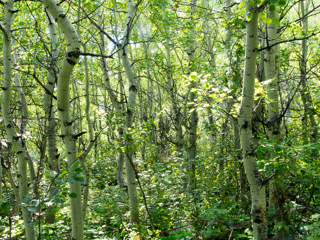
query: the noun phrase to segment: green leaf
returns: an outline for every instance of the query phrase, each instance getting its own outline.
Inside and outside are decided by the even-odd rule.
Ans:
[[[270,24],[272,23],[272,19],[268,18],[266,18],[265,17],[264,22],[269,25]]]
[[[59,204],[63,204],[64,202],[64,200],[58,196],[55,196],[53,200],[53,202]]]
[[[258,15],[258,18],[263,19],[265,18],[265,14],[262,13]]]
[[[27,206],[26,209],[31,212],[35,212],[36,211],[36,207],[32,206]]]
[[[75,161],[72,165],[73,169],[75,170],[79,164],[80,163],[79,159]]]
[[[80,183],[84,183],[84,179],[82,178],[74,178],[74,181]]]
[[[5,202],[1,204],[1,208],[3,211],[7,211],[9,206],[8,202]]]
[[[280,21],[279,18],[275,18],[273,19],[272,20],[275,25],[280,25]]]
[[[70,198],[75,199],[77,198],[77,194],[73,192],[69,194]]]
[[[86,8],[90,8],[91,7],[91,3],[90,2],[86,2],[83,6]]]
[[[278,6],[280,7],[284,7],[286,4],[286,0],[279,0],[277,3]]]
[[[62,183],[61,179],[56,179],[55,182],[58,186],[59,185]]]
[[[238,238],[244,238],[248,237],[244,234],[239,234],[235,236]]]
[[[245,0],[243,0],[239,5],[239,9],[240,9],[244,6],[245,2]]]
[[[302,175],[305,175],[306,173],[306,171],[302,169],[300,171]]]
[[[77,168],[76,167],[75,172],[78,173],[82,172],[82,168]]]
[[[69,176],[69,177],[66,178],[67,181],[71,183],[75,182],[74,178],[73,178]]]
[[[197,73],[196,72],[192,72],[190,75],[190,78],[194,80],[197,78]]]
[[[36,221],[30,221],[29,224],[29,226],[34,226],[36,223]]]
[[[32,200],[32,196],[28,194],[24,196],[22,201],[24,202],[28,202],[31,198]]]
[[[278,2],[278,0],[269,0],[269,2],[274,4]]]
[[[276,11],[275,10],[275,5],[273,4],[272,3],[269,7],[269,11],[272,12]]]

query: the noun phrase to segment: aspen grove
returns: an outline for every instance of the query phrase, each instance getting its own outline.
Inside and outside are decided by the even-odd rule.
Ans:
[[[128,239],[132,240],[153,239],[252,239],[257,240],[320,239],[320,146],[318,142],[320,117],[320,53],[319,40],[320,0],[149,0],[80,0],[76,1],[36,0],[0,0],[0,99],[0,239],[57,239]]]

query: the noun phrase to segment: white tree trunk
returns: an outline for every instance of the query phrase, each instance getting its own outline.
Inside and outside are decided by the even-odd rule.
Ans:
[[[72,72],[75,65],[77,64],[80,53],[80,40],[76,31],[59,4],[54,0],[43,0],[43,3],[46,8],[51,14],[56,21],[63,32],[67,42],[67,53],[61,65],[61,69],[58,76],[58,82],[57,95],[59,118],[61,126],[61,130],[66,149],[68,164],[70,167],[77,159],[77,155],[76,157],[77,150],[76,146],[77,136],[74,131],[72,126],[73,122],[70,115],[70,81]],[[83,240],[83,222],[81,188],[81,184],[77,182],[70,182],[71,210],[72,234],[73,240]],[[72,167],[68,170],[72,172]]]
[[[302,48],[300,68],[301,78],[301,85],[302,87],[300,91],[301,97],[303,103],[304,109],[304,119],[305,123],[309,117],[311,127],[312,129],[312,142],[317,143],[318,137],[318,126],[315,119],[314,114],[315,116],[315,111],[313,105],[311,96],[308,88],[307,73],[307,66],[308,44],[308,39],[304,39],[303,41],[302,39]],[[308,11],[309,0],[305,1],[301,1],[300,4],[302,22],[303,32],[306,37],[308,34],[308,16],[305,15]],[[317,149],[313,149],[313,155],[314,159],[316,159],[318,155],[318,151]]]
[[[19,193],[19,202],[22,203],[24,198],[28,193],[29,187],[28,188],[27,169],[27,157],[25,147],[22,142],[24,137],[23,135],[17,135],[15,129],[15,125],[12,118],[10,104],[11,99],[12,85],[12,62],[13,58],[11,45],[12,41],[11,32],[11,28],[13,20],[14,8],[14,0],[9,0],[4,3],[4,14],[3,35],[4,33],[3,42],[3,69],[4,73],[2,98],[1,105],[2,115],[5,125],[6,131],[8,138],[8,142],[13,148],[17,156],[18,160],[18,171]],[[22,214],[24,223],[25,231],[25,235],[27,240],[34,240],[35,236],[34,227],[28,224],[31,222],[31,213],[24,207],[22,207]]]
[[[56,125],[54,110],[53,99],[52,95],[54,91],[54,87],[56,83],[57,73],[58,75],[57,59],[59,54],[58,41],[57,34],[55,26],[54,21],[50,13],[46,10],[46,19],[49,31],[51,43],[51,56],[52,56],[49,69],[48,68],[46,89],[43,101],[43,107],[46,114],[45,117],[47,121],[47,130],[46,130],[48,145],[48,155],[49,169],[56,172],[57,174],[59,173],[58,156]],[[53,224],[55,221],[55,214],[52,212],[55,206],[48,206],[47,211],[45,222]],[[51,195],[55,190],[54,184],[49,190]]]
[[[124,32],[125,36],[121,44],[118,46],[120,53],[122,64],[125,70],[129,83],[129,93],[127,106],[126,119],[126,130],[132,127],[133,120],[133,116],[135,112],[136,96],[138,89],[135,75],[131,66],[128,54],[127,46],[129,42],[131,32],[133,25],[136,12],[136,8],[135,4],[133,0],[127,0],[128,8],[127,18],[126,25]],[[125,148],[126,150],[125,163],[127,178],[128,191],[130,207],[130,215],[132,223],[137,223],[139,218],[139,208],[137,192],[136,187],[135,170],[133,164],[133,149],[131,149],[131,144],[127,140]]]
[[[253,224],[254,238],[256,240],[267,240],[266,201],[265,187],[262,185],[262,181],[257,164],[254,150],[252,134],[252,116],[254,96],[254,90],[256,66],[256,61],[258,37],[258,15],[259,13],[257,9],[256,3],[252,4],[250,0],[246,0],[247,17],[251,12],[252,16],[251,19],[246,24],[246,37],[245,60],[245,67],[244,71],[241,104],[239,115],[240,136],[241,140],[242,152],[245,169],[247,176],[252,196],[252,206],[251,211]]]

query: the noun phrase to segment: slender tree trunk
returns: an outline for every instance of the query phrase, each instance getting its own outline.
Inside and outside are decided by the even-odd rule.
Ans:
[[[123,115],[123,108],[119,102],[117,95],[114,91],[111,86],[110,81],[106,60],[102,57],[100,59],[100,65],[103,75],[104,82],[104,86],[106,90],[119,119],[121,119]],[[122,188],[127,188],[127,184],[123,174],[124,160],[125,162],[124,153],[119,151],[117,166],[117,180],[119,184]],[[104,34],[100,31],[100,42],[99,46],[101,55],[105,55],[105,45]],[[123,126],[122,121],[118,127],[118,139],[121,144],[123,137]],[[102,28],[103,24],[102,20],[101,11],[99,7],[97,10],[98,21],[98,25]],[[119,85],[122,90],[122,77],[119,69],[118,75]],[[117,24],[115,24],[115,35],[117,39]],[[119,51],[118,53],[119,63],[121,58]],[[123,92],[120,90],[120,94],[122,97]],[[117,15],[114,14],[115,20]],[[97,1],[99,5],[101,1]],[[115,12],[116,10],[116,3],[115,5]],[[121,98],[120,102],[123,102]]]
[[[204,27],[204,31],[207,48],[208,51],[210,56],[209,61],[209,71],[213,79],[215,79],[215,69],[216,65],[215,62],[215,54],[213,50],[212,37],[211,31],[210,28],[210,23],[209,21],[210,17],[210,12],[209,7],[208,0],[203,0],[203,5],[205,9],[206,7],[206,11],[209,15],[205,17]],[[216,136],[217,131],[214,120],[212,111],[211,106],[208,106],[207,109],[208,120],[212,137]],[[211,97],[207,96],[207,97],[211,103],[212,101]]]
[[[46,8],[51,14],[56,21],[63,32],[68,44],[67,53],[61,65],[61,68],[58,77],[58,82],[57,95],[59,118],[60,119],[62,136],[65,143],[69,169],[71,173],[73,169],[71,166],[78,160],[76,155],[77,151],[76,142],[78,137],[73,130],[73,122],[70,115],[70,81],[72,72],[75,65],[77,64],[80,53],[80,48],[81,46],[79,37],[70,21],[58,3],[54,0],[43,0],[43,3]],[[71,212],[71,216],[72,238],[75,240],[83,240],[84,238],[83,232],[84,230],[82,208],[81,185],[79,182],[70,182]]]
[[[268,238],[267,233],[266,204],[266,199],[265,188],[262,184],[262,179],[260,173],[259,173],[254,150],[252,134],[252,116],[254,96],[254,91],[256,67],[256,61],[258,37],[258,14],[259,14],[256,3],[249,0],[246,0],[246,7],[247,17],[252,17],[246,24],[246,37],[245,60],[245,66],[243,80],[243,85],[240,111],[239,116],[240,135],[244,165],[250,188],[252,197],[252,206],[251,211],[253,226],[254,240],[265,240]]]
[[[302,41],[302,50],[300,66],[301,80],[301,88],[300,93],[304,108],[304,117],[302,121],[306,123],[308,118],[309,118],[312,131],[312,142],[317,144],[318,138],[318,126],[315,120],[315,111],[313,105],[311,96],[308,87],[307,76],[306,71],[307,65],[308,45],[307,38]],[[300,2],[301,15],[303,32],[307,37],[308,34],[308,16],[305,15],[308,11],[309,0]],[[316,159],[318,155],[318,150],[316,148],[312,150],[313,154],[313,158]]]
[[[176,145],[177,149],[178,157],[182,159],[183,155],[182,153],[183,147],[183,141],[182,130],[181,121],[182,123],[181,117],[181,113],[177,103],[177,100],[174,88],[174,83],[172,77],[172,67],[171,63],[170,44],[170,37],[171,36],[167,35],[165,44],[167,65],[166,67],[167,83],[172,104],[172,106],[174,114],[174,125],[176,132]],[[163,17],[165,24],[166,27],[167,25],[166,9],[164,7],[162,10]],[[183,162],[182,166],[183,170],[185,168],[185,164]]]
[[[269,82],[267,86],[267,94],[269,101],[267,105],[267,125],[268,131],[267,131],[269,140],[275,144],[278,144],[280,139],[280,124],[281,122],[279,116],[279,99],[278,92],[279,88],[277,71],[278,67],[276,61],[277,47],[273,47],[267,49],[265,53],[264,64],[265,78]],[[283,183],[282,176],[276,176],[277,182],[272,183],[270,184],[269,199],[278,199],[278,195],[283,194]],[[275,219],[275,225],[277,226],[278,223],[285,221],[285,217],[283,211],[283,206],[280,205],[282,204],[274,201],[273,206],[270,205],[269,207],[272,213],[278,215]],[[274,44],[277,40],[277,26],[273,23],[267,25],[267,46]],[[283,228],[276,227],[276,234],[275,238],[278,240],[287,238],[288,232]],[[276,11],[272,12],[268,12],[268,18],[274,19],[278,17],[278,13]],[[276,153],[270,153],[270,157],[274,160],[277,156]],[[276,198],[273,196],[277,196]]]
[[[86,103],[85,108],[85,112],[89,134],[89,144],[94,141],[92,122],[90,116],[90,102],[89,91],[90,83],[89,72],[87,56],[84,56],[85,84],[85,99]],[[82,157],[82,166],[84,173],[85,171],[85,176],[83,188],[83,196],[82,211],[83,221],[85,220],[86,214],[87,206],[89,195],[89,194],[90,172],[86,164],[85,159],[86,158]],[[87,48],[86,43],[85,43],[81,40],[80,25],[80,17],[81,1],[79,0],[78,3],[78,18],[77,33],[82,44],[84,52],[87,52]]]
[[[46,130],[48,145],[48,155],[49,169],[57,174],[60,172],[58,162],[58,157],[59,157],[57,145],[56,123],[55,119],[53,99],[52,95],[54,91],[54,88],[57,78],[58,71],[57,60],[59,54],[58,41],[56,30],[53,19],[51,15],[48,11],[45,11],[47,24],[49,31],[51,43],[51,56],[52,56],[49,69],[48,68],[47,78],[46,91],[44,96],[43,105],[44,110],[46,114],[45,117],[47,120],[47,130]],[[53,212],[54,206],[48,206],[47,211],[45,222],[53,224],[55,221],[55,213]],[[49,193],[51,194],[55,191],[55,187],[53,182],[53,186],[50,188]]]
[[[4,120],[9,145],[13,145],[12,146],[14,150],[17,155],[18,161],[18,170],[19,192],[20,200],[19,198],[19,203],[23,203],[23,200],[28,193],[29,189],[28,185],[27,172],[27,158],[26,151],[23,140],[23,136],[18,136],[15,130],[15,125],[12,118],[10,106],[12,88],[12,62],[13,58],[11,46],[12,40],[11,31],[12,31],[11,27],[13,22],[14,17],[13,16],[15,12],[14,9],[14,0],[9,0],[4,3],[4,10],[3,35],[3,68],[4,76],[2,90],[3,90],[2,95],[1,107],[3,120]],[[25,231],[25,235],[27,240],[34,240],[35,236],[34,227],[29,224],[31,221],[31,213],[24,207],[22,207],[22,214],[24,223]]]
[[[126,25],[124,32],[125,36],[122,42],[118,47],[119,49],[123,67],[124,67],[129,83],[129,93],[127,107],[126,118],[126,127],[127,131],[132,128],[133,120],[133,116],[135,112],[136,98],[138,87],[136,82],[136,78],[129,60],[127,46],[129,42],[130,36],[134,21],[136,12],[136,6],[133,0],[127,0],[128,8],[127,18]],[[139,219],[139,207],[136,186],[135,171],[133,163],[133,151],[131,141],[133,140],[129,139],[126,143],[125,150],[126,157],[125,159],[125,163],[127,179],[128,191],[130,207],[130,215],[132,223],[137,223]]]
[[[186,185],[192,188],[196,188],[195,175],[195,168],[196,148],[197,132],[198,114],[196,110],[196,107],[194,103],[197,97],[196,91],[191,90],[189,99],[190,105],[189,111],[191,114],[190,128],[189,135],[189,143],[188,152],[189,150],[187,173],[187,181]],[[191,81],[190,87],[196,89],[197,85],[197,77],[192,73],[195,69],[195,39],[194,41],[195,35],[195,25],[191,30],[189,38],[190,40],[189,50],[188,48],[189,64],[188,74]],[[196,9],[196,0],[191,0],[191,12],[190,19],[193,23],[193,15]]]

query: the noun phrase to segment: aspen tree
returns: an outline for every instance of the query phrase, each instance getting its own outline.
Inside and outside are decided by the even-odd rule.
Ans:
[[[242,159],[241,155],[240,132],[239,128],[238,119],[236,116],[231,116],[233,135],[233,145],[235,153],[234,152],[235,158],[235,164],[239,171],[240,185],[240,192],[241,208],[245,210],[246,209],[247,201],[245,197],[247,186],[247,181],[246,179],[244,167],[242,162],[240,162]],[[230,49],[232,34],[232,29],[233,28],[229,27],[226,30],[226,35],[224,45],[225,43],[225,49],[226,57],[229,59],[231,56],[231,49]],[[231,95],[228,104],[228,112],[231,112],[236,102],[235,100],[237,97],[234,90],[233,90],[230,95]],[[231,18],[231,10],[230,8],[231,2],[230,0],[226,0],[225,3],[225,9],[227,17],[227,21],[230,22]],[[232,88],[234,84],[232,81],[231,84],[230,82]],[[231,68],[230,64],[228,68]]]
[[[11,113],[10,103],[11,99],[12,85],[12,61],[14,56],[12,54],[12,33],[12,25],[14,18],[15,9],[14,8],[14,0],[9,0],[4,3],[4,11],[3,28],[0,29],[3,31],[3,68],[4,76],[2,90],[3,90],[2,95],[1,105],[2,115],[5,125],[6,131],[8,138],[8,144],[12,146],[13,150],[16,152],[18,160],[18,172],[19,194],[19,201],[23,206],[29,190],[27,175],[27,161],[28,159],[23,141],[24,136],[16,133],[15,126]],[[25,235],[27,240],[35,240],[35,235],[34,228],[31,223],[31,214],[24,205],[22,208],[22,215],[24,223],[25,231]],[[21,126],[24,127],[24,124]]]
[[[212,36],[210,27],[209,16],[210,12],[208,0],[203,0],[203,5],[206,9],[205,11],[206,13],[204,21],[204,31],[205,39],[208,51],[210,56],[209,63],[210,63],[209,67],[209,71],[213,79],[215,79],[215,65],[216,67],[215,60],[215,54],[213,50]],[[212,106],[208,106],[207,109],[208,120],[212,137],[216,136],[216,129],[214,121],[213,114],[211,107]],[[211,102],[211,99],[208,95],[208,98]]]
[[[264,68],[265,78],[268,82],[267,87],[267,95],[268,99],[267,110],[267,125],[268,131],[267,131],[269,140],[278,145],[280,138],[280,124],[281,122],[279,116],[279,98],[278,93],[279,89],[278,78],[278,68],[275,56],[279,54],[279,45],[273,47],[267,48],[264,54]],[[274,196],[277,195],[283,194],[283,183],[282,176],[276,176],[275,178],[278,182],[271,183],[269,193],[269,199],[274,199]],[[266,43],[267,46],[271,45],[277,42],[277,27],[273,22],[265,27],[267,27],[266,36],[267,36]],[[272,203],[270,202],[269,208],[272,213],[278,215],[275,219],[275,225],[277,226],[279,222],[285,221],[283,213],[283,206],[276,202]],[[280,240],[286,238],[288,234],[284,228],[276,227],[276,234],[275,238]],[[278,13],[275,11],[272,12],[270,10],[267,14],[268,19],[278,19]],[[277,153],[271,153],[270,156],[273,160],[277,157]]]
[[[181,114],[177,101],[177,97],[174,88],[174,82],[172,78],[172,67],[171,63],[170,42],[170,33],[168,32],[166,36],[165,46],[166,52],[166,70],[167,84],[169,91],[172,106],[174,114],[174,122],[176,133],[176,145],[179,159],[180,158],[182,158],[183,144],[182,126],[181,125],[182,123]],[[168,21],[166,15],[166,8],[162,8],[162,12],[164,24],[166,29],[168,29]]]
[[[136,81],[136,77],[133,70],[128,56],[129,52],[126,46],[129,44],[131,31],[133,27],[136,16],[136,6],[134,0],[127,0],[128,9],[127,18],[126,24],[124,32],[124,37],[121,43],[117,46],[119,50],[123,67],[124,67],[129,83],[129,93],[127,105],[126,118],[125,117],[126,125],[126,130],[129,131],[131,130],[133,123],[133,119],[135,111],[136,99],[136,95],[138,91],[138,87]],[[130,207],[130,215],[132,223],[137,223],[139,219],[139,209],[137,192],[136,187],[135,171],[133,163],[133,152],[130,139],[126,141],[125,152],[125,163],[127,179],[128,191]]]
[[[89,134],[89,144],[94,141],[93,130],[92,122],[90,116],[90,106],[89,87],[90,81],[87,56],[84,56],[84,61],[85,83],[85,103],[86,101],[85,110],[85,114],[87,122],[87,126]],[[85,220],[89,194],[90,173],[88,168],[85,162],[85,158],[82,156],[81,161],[82,159],[82,169],[85,173],[85,176],[83,188],[83,200],[82,207],[83,221]],[[86,43],[81,40],[80,25],[80,17],[81,1],[79,0],[78,3],[78,16],[77,33],[81,42],[81,44],[85,53],[87,52],[87,43]]]
[[[68,44],[66,56],[63,60],[58,77],[57,99],[58,105],[59,118],[61,126],[62,137],[65,144],[69,168],[69,172],[73,170],[73,166],[78,159],[76,155],[77,151],[76,145],[77,137],[73,129],[73,122],[70,113],[70,81],[73,70],[78,61],[81,46],[79,37],[75,29],[59,4],[54,0],[42,0],[45,7],[56,21],[61,29],[65,37]],[[72,238],[76,240],[84,240],[83,230],[84,230],[82,209],[81,184],[78,182],[70,182],[71,212],[71,216]]]
[[[256,67],[257,48],[258,40],[258,15],[259,13],[256,1],[245,0],[246,12],[246,36],[245,59],[242,94],[239,116],[240,136],[244,165],[251,192],[252,205],[251,210],[254,239],[257,240],[265,240],[268,238],[267,233],[266,204],[265,186],[262,185],[262,179],[257,167],[256,156],[254,150],[252,134],[252,116],[254,96],[254,91]]]
[[[58,41],[57,34],[53,18],[49,12],[45,10],[45,14],[51,41],[51,57],[47,75],[47,81],[45,93],[43,101],[43,108],[45,112],[45,116],[47,123],[47,132],[46,130],[47,137],[48,155],[49,169],[56,172],[57,175],[60,171],[58,161],[59,153],[58,155],[56,127],[57,124],[55,120],[55,106],[53,103],[53,94],[58,72],[57,60],[59,53]],[[53,224],[55,221],[55,214],[52,212],[55,206],[48,206],[47,211],[45,222]],[[50,189],[50,195],[55,191],[55,187],[53,185]]]
[[[315,120],[315,111],[313,105],[311,96],[308,88],[307,67],[308,44],[307,39],[303,39],[302,42],[301,58],[300,67],[301,91],[300,89],[301,98],[303,103],[304,111],[304,117],[303,119],[306,123],[308,118],[309,118],[312,131],[312,142],[317,144],[318,138],[318,126]],[[308,18],[307,11],[308,13],[309,0],[301,1],[300,4],[301,14],[303,33],[306,37],[308,34]],[[315,148],[313,151],[314,158],[316,159],[318,152]]]
[[[267,82],[268,80],[267,89],[268,102],[267,107],[267,118],[268,136],[269,140],[278,145],[280,138],[280,129],[279,106],[279,101],[278,92],[279,88],[277,72],[276,55],[278,52],[276,46],[267,48],[264,54],[264,68],[265,78]],[[268,46],[274,44],[277,40],[277,26],[273,23],[265,25],[267,29],[266,34],[266,45]],[[270,192],[269,190],[270,199],[275,198],[272,196],[280,194],[281,188],[275,183],[271,183],[270,186]],[[274,214],[282,214],[279,210],[280,206],[276,203],[271,203],[268,210],[272,210]],[[267,15],[268,18],[271,19],[278,17],[277,11],[269,11]],[[280,237],[282,230],[276,227],[276,239],[281,239]],[[274,153],[270,153],[270,158],[275,159],[277,155]],[[279,217],[275,217],[275,224],[281,221]]]
[[[153,115],[153,111],[154,91],[154,86],[151,74],[150,65],[150,53],[149,47],[150,49],[150,42],[149,44],[145,42],[145,38],[144,36],[145,34],[142,29],[142,24],[143,23],[139,24],[139,29],[142,41],[143,41],[143,47],[145,54],[145,55],[147,62],[147,75],[148,79],[147,86],[148,101],[147,108],[147,118],[152,119],[152,121],[154,117]],[[152,139],[151,139],[154,144],[156,144],[156,138],[155,129],[153,126],[151,129],[152,134],[151,132]]]
[[[102,71],[103,75],[104,87],[108,94],[109,98],[111,101],[112,105],[115,110],[118,117],[122,121],[121,119],[123,115],[123,106],[119,103],[123,101],[118,99],[117,95],[113,89],[110,83],[110,79],[105,58],[101,57],[100,60],[100,67]],[[127,187],[127,183],[123,175],[124,160],[125,162],[124,154],[123,152],[119,152],[117,164],[117,181],[121,187]],[[105,44],[104,35],[102,31],[100,31],[100,38],[99,47],[101,55],[105,55]],[[97,10],[97,15],[98,25],[102,30],[103,24],[101,10],[100,6]],[[118,127],[118,139],[121,144],[123,137],[123,127],[122,122]],[[118,78],[121,90],[123,86],[121,73],[122,72],[118,71]],[[117,35],[118,27],[116,22],[114,33],[116,39],[118,39]],[[115,11],[114,12],[114,18],[117,19],[115,13],[118,7],[114,4]],[[121,59],[119,51],[118,54],[119,64],[121,61]],[[123,94],[122,90],[120,96],[124,95]],[[100,5],[100,1],[96,1]]]
[[[190,123],[189,140],[189,145],[188,149],[189,153],[188,159],[187,174],[187,181],[186,186],[190,185],[191,188],[195,188],[195,162],[197,145],[196,144],[197,136],[197,132],[198,114],[196,110],[194,102],[197,96],[196,92],[197,82],[196,84],[197,78],[193,73],[195,69],[195,39],[194,41],[195,35],[195,26],[191,29],[189,38],[190,42],[188,51],[189,63],[188,75],[189,75],[191,82],[189,87],[195,89],[190,91],[190,95],[189,99],[190,105],[190,111],[191,119]],[[193,16],[196,10],[196,0],[192,0],[191,3],[190,20],[194,25],[194,20]]]

